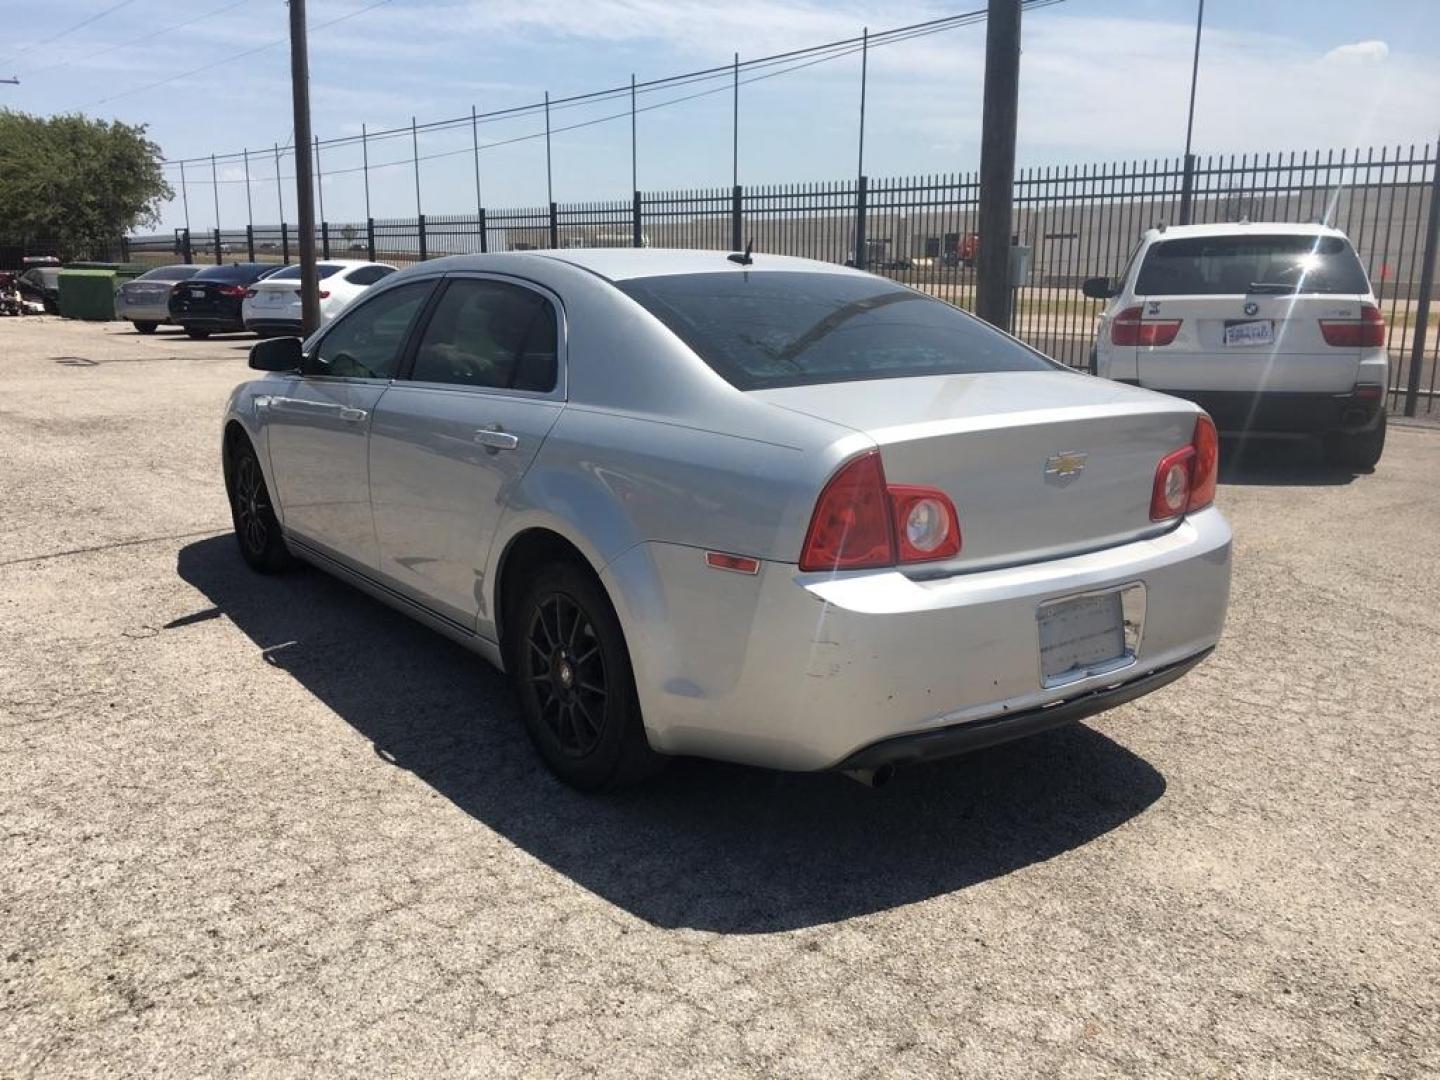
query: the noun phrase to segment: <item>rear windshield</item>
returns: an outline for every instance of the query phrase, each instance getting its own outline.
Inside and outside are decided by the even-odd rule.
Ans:
[[[617,282],[616,286],[658,318],[720,375],[741,391],[857,380],[981,372],[1053,370],[1053,364],[950,304],[877,278],[859,275],[793,272],[723,272],[635,279]]]
[[[271,268],[265,264],[251,263],[237,263],[228,265],[208,267],[195,274],[193,280],[217,281],[247,283],[255,281]]]
[[[1134,289],[1138,295],[1194,295],[1304,292],[1309,293],[1362,294],[1369,291],[1364,271],[1350,244],[1342,237],[1297,235],[1250,235],[1242,236],[1191,237],[1157,242],[1148,250]]]
[[[293,264],[270,275],[265,280],[298,280],[301,275],[301,268],[299,264]],[[344,269],[344,265],[321,263],[316,266],[317,280],[323,280]]]
[[[135,280],[158,281],[177,281],[187,279],[197,274],[202,267],[191,265],[172,265],[153,269],[138,276]]]

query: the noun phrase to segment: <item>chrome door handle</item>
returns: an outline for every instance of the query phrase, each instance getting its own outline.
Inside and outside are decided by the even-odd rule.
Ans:
[[[517,449],[519,441],[518,436],[503,431],[498,424],[477,430],[474,435],[474,441],[478,444],[484,446],[489,453],[496,453],[501,450]]]
[[[359,422],[363,421],[367,418],[368,414],[366,410],[349,407],[341,407],[338,412],[340,419],[351,422]]]

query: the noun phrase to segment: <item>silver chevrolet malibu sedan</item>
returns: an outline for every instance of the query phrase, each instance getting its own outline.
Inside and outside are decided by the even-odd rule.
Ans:
[[[1218,445],[1211,420],[1193,404],[1072,372],[948,304],[880,277],[811,260],[698,251],[572,249],[444,258],[392,275],[314,337],[258,343],[249,363],[269,374],[236,388],[225,411],[222,462],[241,554],[257,571],[277,571],[297,557],[337,575],[472,649],[510,674],[529,735],[546,763],[566,782],[590,790],[644,777],[670,755],[698,755],[789,770],[837,769],[876,783],[901,764],[950,755],[1051,728],[1126,702],[1179,678],[1214,649],[1224,623],[1230,575],[1231,530],[1214,505]]]

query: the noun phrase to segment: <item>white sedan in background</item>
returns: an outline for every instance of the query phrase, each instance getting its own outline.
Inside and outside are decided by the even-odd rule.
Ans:
[[[296,264],[285,268],[252,286],[247,292],[242,305],[242,316],[245,328],[261,336],[301,335],[300,266]],[[320,320],[322,327],[368,288],[397,270],[395,266],[360,260],[328,259],[317,263],[320,298]]]

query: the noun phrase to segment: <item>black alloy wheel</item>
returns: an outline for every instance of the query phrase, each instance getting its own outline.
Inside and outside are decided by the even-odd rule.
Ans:
[[[243,558],[253,568],[262,572],[273,572],[286,568],[292,561],[269,497],[260,463],[248,441],[239,439],[234,450],[231,471],[228,483],[234,530]]]
[[[532,611],[526,638],[528,679],[536,695],[540,719],[563,754],[580,758],[594,751],[602,737],[609,691],[604,657],[594,626],[572,597],[558,591],[545,596]]]

